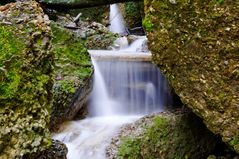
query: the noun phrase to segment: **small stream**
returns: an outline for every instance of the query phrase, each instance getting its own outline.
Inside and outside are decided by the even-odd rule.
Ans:
[[[83,159],[87,158],[92,159],[106,159],[105,149],[110,142],[115,133],[117,133],[122,125],[133,122],[145,115],[150,113],[163,111],[165,105],[170,105],[171,99],[167,83],[161,74],[158,68],[146,60],[140,60],[141,56],[135,56],[140,58],[136,60],[127,60],[131,55],[150,54],[146,53],[138,52],[139,48],[144,45],[146,37],[140,37],[139,39],[134,41],[129,47],[116,51],[111,51],[110,55],[105,53],[105,50],[98,50],[98,54],[104,56],[109,56],[111,58],[100,59],[95,58],[92,55],[92,62],[94,66],[94,79],[93,88],[90,99],[88,108],[89,114],[87,118],[82,120],[66,122],[61,128],[59,133],[53,134],[53,138],[64,142],[68,148],[67,159]],[[117,5],[111,5],[111,20],[113,23],[110,28],[115,28],[111,31],[121,33],[125,32],[125,26],[121,25],[123,20]],[[121,60],[117,58],[110,59],[116,55],[120,55],[121,52],[130,54],[124,60]]]

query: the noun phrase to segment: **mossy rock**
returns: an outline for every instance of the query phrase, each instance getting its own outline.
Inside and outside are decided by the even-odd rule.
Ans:
[[[172,86],[180,97],[183,103],[192,108],[195,113],[202,118],[207,126],[213,133],[221,135],[223,141],[229,145],[239,154],[239,69],[238,65],[239,61],[239,40],[238,36],[239,30],[239,0],[192,0],[188,1],[182,0],[161,0],[159,1],[145,0],[145,20],[150,28],[148,31],[149,47],[153,55],[153,60],[160,68],[162,72],[166,75]]]
[[[215,147],[219,141],[214,134],[209,131],[203,123],[201,119],[191,112],[179,110],[170,112],[169,111],[156,115],[146,116],[135,123],[127,126],[123,128],[123,132],[116,143],[119,143],[117,156],[111,158],[115,158],[144,159],[185,159],[189,158],[192,159],[205,158],[214,151]]]
[[[74,34],[58,25],[52,21],[51,26],[53,34],[53,38],[52,42],[53,44],[52,49],[55,55],[55,81],[53,89],[54,97],[53,102],[53,106],[51,116],[51,121],[50,128],[54,131],[58,129],[59,124],[66,120],[70,120],[74,115],[80,108],[84,103],[86,99],[90,92],[91,88],[91,77],[93,70],[91,63],[91,60],[86,48],[82,45],[83,41],[75,37]],[[81,97],[83,99],[77,99]]]
[[[49,51],[51,47],[51,30],[50,30],[48,17],[44,15],[44,14],[38,3],[32,1],[22,2],[13,3],[0,12],[0,80],[0,124],[0,159],[19,158],[25,154],[43,151],[51,145],[51,137],[48,128],[52,98],[53,72],[53,54]]]
[[[100,23],[104,25],[106,25],[110,22],[108,22],[109,16],[109,5],[104,5],[106,6],[100,6],[96,7],[86,8],[70,10],[69,13],[71,15],[74,17],[75,17],[80,13],[82,13],[81,17],[79,18],[83,21],[96,22]]]
[[[144,16],[144,6],[143,2],[127,2],[125,3],[121,3],[120,7],[124,18],[126,23],[127,27],[130,28],[140,27],[142,24],[142,19]]]

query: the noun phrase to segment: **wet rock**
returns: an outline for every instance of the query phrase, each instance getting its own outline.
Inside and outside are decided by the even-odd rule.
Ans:
[[[43,12],[38,3],[31,1],[7,4],[0,12],[0,69],[1,67],[0,76],[0,125],[0,158],[4,159],[21,158],[23,155],[46,150],[51,144],[51,137],[48,128],[52,99],[53,71],[53,53],[49,51],[51,47],[51,40],[52,34],[47,20],[41,20],[44,16]]]
[[[179,109],[176,111],[168,111],[158,114],[151,115],[144,117],[132,124],[129,124],[123,127],[119,134],[113,138],[111,143],[107,150],[107,154],[108,158],[112,159],[119,158],[193,158],[191,159],[206,158],[212,152],[213,152],[217,143],[220,142],[206,127],[202,122],[202,120],[188,110],[183,110]]]
[[[239,154],[239,78],[239,69],[238,65],[239,61],[239,45],[238,41],[239,27],[239,5],[238,1],[199,1],[201,0],[189,1],[177,0],[175,5],[168,1],[159,1],[145,0],[145,7],[146,15],[144,21],[144,28],[148,31],[149,47],[153,55],[153,61],[160,67],[161,71],[165,74],[178,95],[179,95],[183,103],[192,108],[195,113],[203,119],[207,127],[214,133],[221,136],[223,141],[226,143]]]
[[[66,146],[66,145],[61,142],[57,140],[52,140],[52,145],[46,150],[42,152],[35,153],[30,155],[26,155],[22,158],[25,159],[67,159],[66,155],[67,155],[68,150]]]

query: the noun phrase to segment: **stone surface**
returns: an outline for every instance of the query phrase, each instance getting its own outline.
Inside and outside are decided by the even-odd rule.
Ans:
[[[82,39],[84,41],[86,49],[104,49],[106,50],[110,48],[109,46],[113,44],[113,42],[117,39],[118,35],[118,34],[111,33],[108,29],[108,28],[101,24],[94,21],[88,20],[90,21],[80,20],[76,23],[72,22],[73,21],[69,20],[74,18],[70,16],[72,15],[66,15],[64,16],[58,16],[56,22],[62,26],[63,27],[65,27],[70,31],[77,37]]]
[[[51,116],[50,129],[55,132],[59,127],[60,124],[64,121],[72,119],[80,109],[87,109],[82,105],[84,105],[91,90],[92,86],[92,81],[91,77],[93,70],[93,68],[91,64],[91,60],[89,54],[83,44],[82,40],[66,29],[65,29],[53,22],[52,22],[51,26],[54,37],[52,41],[52,49],[55,55],[55,82],[53,88],[54,97],[53,102],[53,106]]]
[[[51,137],[48,128],[52,98],[53,72],[53,53],[49,51],[51,47],[50,41],[52,36],[49,24],[50,22],[44,14],[38,3],[31,1],[8,4],[5,8],[0,10],[0,93],[0,158],[5,159],[20,158],[22,155],[42,151],[49,147],[51,144]]]
[[[66,154],[67,156],[68,150],[66,146],[66,145],[61,142],[57,140],[52,140],[52,145],[46,150],[41,152],[35,153],[28,155],[26,155],[22,158],[25,159],[67,159]]]
[[[203,121],[190,111],[181,110],[173,111],[167,111],[163,113],[157,114],[152,115],[144,117],[132,124],[126,125],[117,136],[113,138],[111,144],[107,149],[107,154],[108,158],[112,159],[121,158],[144,159],[153,158],[188,158],[192,159],[205,158],[212,152],[213,152],[218,141],[216,137],[210,132],[202,122]]]
[[[160,67],[161,71],[165,74],[178,95],[179,95],[183,103],[190,107],[198,116],[202,118],[209,129],[214,133],[221,136],[223,141],[229,145],[239,154],[239,61],[239,7],[239,0],[208,0],[204,1],[198,0],[187,1],[183,0],[179,0],[171,1],[167,0],[159,1],[145,0],[145,18],[143,22],[145,28],[148,32],[149,43],[149,47],[153,55],[153,61]]]

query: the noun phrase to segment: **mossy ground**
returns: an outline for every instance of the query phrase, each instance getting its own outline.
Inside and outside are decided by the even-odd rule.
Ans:
[[[124,138],[121,139],[121,143],[118,152],[118,158],[139,159],[151,159],[160,158],[175,159],[179,159],[196,158],[194,159],[202,158],[206,158],[213,150],[216,144],[216,139],[212,133],[205,127],[200,119],[191,113],[192,114],[177,114],[169,114],[159,115],[154,117],[152,124],[144,127],[143,134],[138,135]]]
[[[148,30],[149,47],[153,55],[153,60],[160,68],[162,72],[166,75],[176,92],[180,97],[183,103],[191,107],[196,114],[203,118],[209,129],[216,134],[220,134],[225,142],[229,144],[239,154],[238,143],[233,141],[238,138],[239,122],[238,100],[239,98],[239,84],[238,75],[239,69],[238,65],[239,61],[239,45],[238,41],[239,25],[239,1],[229,0],[207,0],[203,1],[199,0],[179,0],[173,1],[165,0],[159,1],[145,0],[145,14],[147,24],[154,24],[150,25],[146,25],[146,29]],[[147,29],[147,26],[151,28]]]

